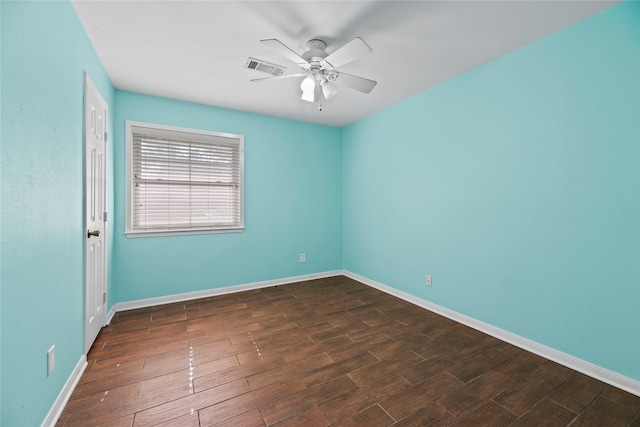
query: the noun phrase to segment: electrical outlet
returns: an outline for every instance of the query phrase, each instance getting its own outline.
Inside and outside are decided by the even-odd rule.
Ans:
[[[431,287],[432,287],[432,276],[430,275],[426,275],[426,286]]]
[[[306,261],[306,257],[305,253],[301,253],[299,257],[299,262],[301,263],[305,263]]]
[[[47,376],[51,375],[55,367],[55,345],[54,345],[48,350],[47,355]]]

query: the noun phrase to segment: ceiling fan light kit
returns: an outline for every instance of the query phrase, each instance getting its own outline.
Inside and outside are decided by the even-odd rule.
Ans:
[[[308,74],[303,80],[300,86],[302,93],[301,100],[309,102],[316,102],[320,99],[320,91],[326,100],[330,99],[337,94],[337,89],[334,84],[329,81],[323,76],[319,74]]]
[[[313,103],[320,99],[320,93],[327,100],[333,98],[339,91],[334,83],[367,94],[376,86],[377,82],[369,79],[340,72],[335,69],[372,52],[372,50],[361,38],[357,37],[331,54],[326,53],[326,43],[318,39],[312,39],[307,42],[305,52],[300,55],[276,39],[266,39],[261,41],[265,46],[269,47],[285,58],[299,66],[304,73],[282,75],[252,80],[253,82],[305,76],[300,85],[302,91],[301,100]]]
[[[319,99],[316,81],[316,76],[309,74],[302,82],[300,86],[302,93],[301,100],[309,102],[315,102]]]
[[[323,80],[321,83],[322,91],[324,96],[326,100],[330,99],[337,94],[337,89],[334,84],[327,80]]]

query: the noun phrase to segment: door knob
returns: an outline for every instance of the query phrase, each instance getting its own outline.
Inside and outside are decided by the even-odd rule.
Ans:
[[[100,235],[100,231],[98,230],[94,230],[96,231],[88,231],[87,233],[87,237],[89,238],[93,236],[95,237],[99,237]]]

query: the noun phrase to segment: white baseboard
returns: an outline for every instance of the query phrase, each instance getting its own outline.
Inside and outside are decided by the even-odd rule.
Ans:
[[[575,357],[491,325],[448,309],[399,290],[348,271],[343,271],[345,276],[355,280],[416,305],[504,341],[545,358],[638,396],[640,396],[640,381],[630,378]]]
[[[42,424],[42,427],[53,427],[57,422],[63,410],[71,396],[83,373],[87,365],[86,355],[83,354],[67,381],[57,398]]]
[[[105,325],[109,325],[111,322],[113,318],[116,313],[116,305],[118,304],[114,304],[111,308],[107,314],[107,319],[106,317]]]
[[[107,325],[109,324],[116,312],[124,311],[152,306],[172,303],[197,299],[263,288],[290,284],[298,282],[337,276],[345,274],[343,270],[334,270],[325,272],[257,282],[220,288],[171,295],[119,303],[114,304],[109,312]]]

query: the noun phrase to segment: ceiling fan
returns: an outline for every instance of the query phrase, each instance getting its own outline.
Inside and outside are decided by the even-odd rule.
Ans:
[[[260,82],[286,78],[305,77],[300,86],[302,93],[301,99],[308,102],[317,102],[320,98],[320,92],[327,100],[338,94],[335,84],[343,86],[368,94],[376,86],[377,82],[369,79],[336,71],[336,69],[373,51],[359,36],[331,54],[325,51],[327,45],[324,41],[317,39],[312,39],[307,42],[305,52],[299,55],[277,39],[266,39],[261,42],[301,68],[304,73],[291,74],[250,80],[254,82]]]

